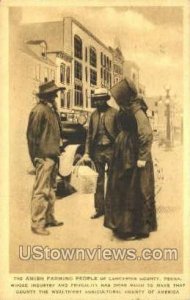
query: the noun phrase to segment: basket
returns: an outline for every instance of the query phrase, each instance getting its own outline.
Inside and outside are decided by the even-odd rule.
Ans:
[[[71,175],[71,184],[77,191],[78,192],[82,194],[94,194],[96,191],[97,182],[98,174],[96,171],[96,169],[93,161],[91,159],[90,162],[91,167],[90,167],[86,165],[85,164],[84,160],[79,160],[75,166],[73,168]]]

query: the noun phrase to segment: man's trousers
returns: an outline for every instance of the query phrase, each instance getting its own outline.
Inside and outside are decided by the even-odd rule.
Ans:
[[[36,175],[35,182],[33,188],[32,198],[31,203],[31,228],[44,228],[47,223],[51,223],[55,220],[54,215],[55,191],[54,192],[56,182],[57,168],[57,162],[52,159],[48,158],[44,159],[40,158],[35,158]]]
[[[107,164],[107,174],[109,177],[109,172],[111,160],[112,160],[113,152],[113,146],[111,145],[106,145],[104,146],[96,146],[93,150],[93,154],[92,158],[95,164],[97,172],[98,172],[97,186],[95,195],[94,199],[96,212],[99,214],[104,214],[104,208],[105,202],[104,204],[105,192],[105,168]]]

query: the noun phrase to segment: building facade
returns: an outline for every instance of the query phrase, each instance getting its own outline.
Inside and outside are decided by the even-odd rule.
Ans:
[[[91,96],[93,93],[95,88],[99,87],[103,87],[110,88],[112,85],[112,76],[113,60],[112,51],[103,43],[75,19],[69,17],[63,19],[63,48],[65,52],[73,58],[72,61],[71,74],[73,87],[72,94],[72,109],[76,114],[82,111],[88,113],[92,111],[91,104]]]
[[[123,79],[123,70],[124,58],[120,48],[118,46],[116,49],[112,49],[111,47],[113,58],[113,85],[114,85]]]
[[[65,89],[59,92],[58,93],[58,99],[57,104],[58,102],[58,108],[61,113],[69,113],[72,108],[72,88],[71,71],[71,67],[72,57],[68,55],[63,51],[57,51],[53,52],[49,51],[47,54],[56,65],[57,66],[56,73],[56,79],[55,81],[58,86],[61,86],[65,88]]]
[[[39,90],[39,85],[47,80],[54,80],[56,76],[56,72],[57,68],[54,62],[49,59],[46,54],[47,44],[45,40],[31,40],[27,42],[20,44],[17,48],[11,49],[11,57],[10,61],[13,62],[10,66],[10,108],[10,128],[12,140],[11,143],[12,150],[19,154],[18,159],[22,161],[23,165],[30,166],[30,159],[28,154],[28,150],[26,138],[26,129],[30,112],[39,100],[36,94]],[[15,139],[17,139],[17,142],[15,146]]]
[[[75,19],[71,17],[63,18],[63,21],[22,25],[22,37],[24,40],[35,39],[45,39],[48,45],[47,54],[50,59],[53,60],[57,67],[56,76],[56,82],[58,85],[62,85],[67,89],[58,96],[58,104],[59,108],[62,113],[74,113],[76,116],[82,113],[88,115],[92,112],[91,101],[91,96],[95,88],[100,87],[105,87],[109,89],[113,84],[113,52],[101,41],[95,36],[85,27]]]

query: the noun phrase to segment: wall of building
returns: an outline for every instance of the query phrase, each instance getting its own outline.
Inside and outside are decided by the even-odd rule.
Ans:
[[[72,44],[71,42],[73,58],[72,65],[72,76],[73,88],[76,81],[74,77],[75,71],[74,69],[75,61],[77,61],[82,64],[82,75],[83,73],[81,84],[82,84],[83,94],[83,108],[78,107],[74,105],[73,108],[78,110],[83,109],[87,111],[91,111],[91,93],[96,87],[100,87],[104,85],[101,76],[101,67],[102,69],[101,60],[101,53],[106,56],[106,59],[108,57],[111,62],[111,65],[110,74],[112,74],[112,53],[95,39],[86,31],[77,24],[74,22],[72,22]],[[82,54],[82,59],[77,59],[79,58],[74,57],[74,39],[75,35],[79,36],[81,38],[82,42],[83,53]],[[90,47],[92,47],[96,49],[97,60],[97,64],[96,67],[91,66],[90,63]],[[90,83],[90,69],[91,69],[97,72],[97,81],[95,85],[91,84]],[[87,52],[87,61],[86,58],[86,50]],[[109,88],[112,84],[112,81],[111,82],[109,86]],[[86,70],[87,72],[87,79],[86,76]],[[67,38],[70,40],[70,37]],[[111,81],[112,77],[111,75]]]
[[[23,50],[19,50],[20,47],[14,49],[14,64],[10,68],[10,124],[11,140],[10,144],[12,151],[16,151],[18,154],[18,159],[21,159],[26,167],[30,165],[30,159],[28,153],[27,141],[26,136],[26,131],[28,122],[29,114],[31,110],[36,104],[38,100],[36,94],[39,90],[39,85],[43,82],[45,77],[47,76],[47,80],[51,80],[55,77],[56,67],[49,63],[45,60],[38,59]]]
[[[117,83],[123,79],[123,66],[124,60],[121,50],[118,48],[117,48],[113,50],[113,85]]]

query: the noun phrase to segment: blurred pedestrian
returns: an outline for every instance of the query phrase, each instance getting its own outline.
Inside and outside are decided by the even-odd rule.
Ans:
[[[61,126],[59,115],[57,111],[55,99],[59,90],[62,89],[55,85],[55,81],[49,81],[39,86],[39,92],[37,95],[39,98],[39,102],[32,110],[29,117],[27,132],[27,136],[29,152],[32,162],[35,167],[36,174],[33,189],[31,204],[31,228],[34,233],[48,236],[49,231],[45,228],[51,226],[59,226],[63,225],[63,222],[59,222],[55,219],[54,215],[55,193],[54,188],[55,190],[56,177],[58,169],[58,157],[60,154]]]

